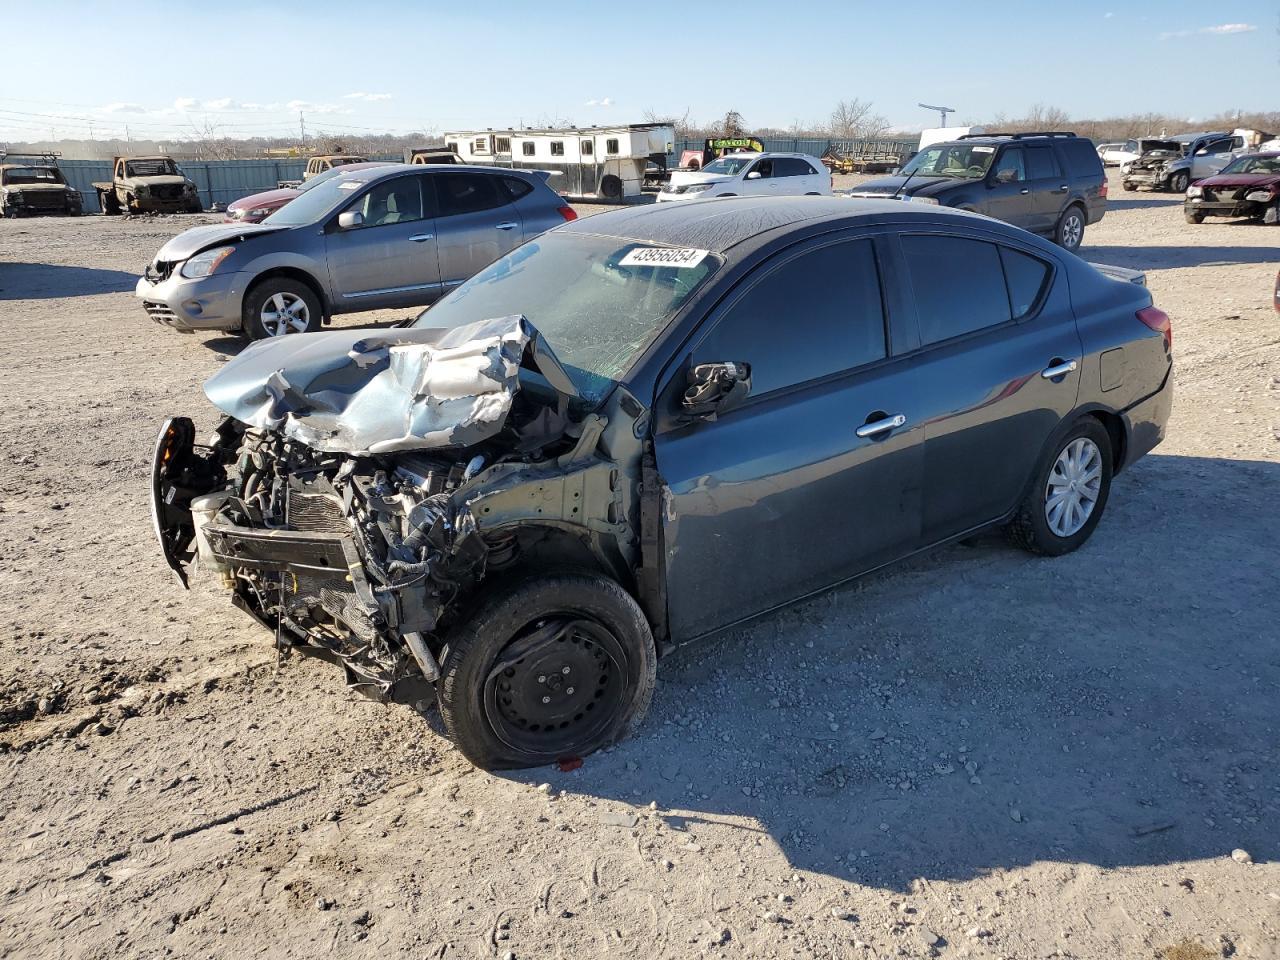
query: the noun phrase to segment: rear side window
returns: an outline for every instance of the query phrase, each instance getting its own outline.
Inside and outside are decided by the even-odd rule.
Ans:
[[[532,184],[522,179],[514,177],[503,177],[502,181],[512,201],[517,200],[531,192],[534,189]]]
[[[885,322],[877,264],[870,239],[839,242],[803,253],[767,272],[732,305],[696,350],[696,362],[746,361],[752,367],[752,394],[756,396],[834,374],[881,359],[886,355]]]
[[[995,244],[960,237],[908,235],[901,238],[901,247],[906,260],[917,309],[922,345],[929,345],[1009,321],[1012,316],[999,252]]]
[[[1039,259],[1007,247],[1001,246],[999,252],[1003,265],[1013,319],[1020,319],[1028,315],[1034,309],[1047,282],[1050,272],[1049,266]]]
[[[1096,152],[1087,141],[1078,138],[1063,140],[1056,145],[1065,161],[1066,168],[1070,176],[1080,176],[1091,175],[1102,176],[1102,163]]]
[[[502,206],[507,203],[507,196],[500,185],[498,176],[474,173],[438,174],[433,178],[436,187],[440,216],[446,216],[477,212]]]
[[[1045,147],[1031,147],[1026,150],[1028,178],[1032,180],[1048,179],[1061,177],[1051,148]]]
[[[774,162],[774,177],[809,176],[816,173],[806,161],[798,158],[776,158]]]

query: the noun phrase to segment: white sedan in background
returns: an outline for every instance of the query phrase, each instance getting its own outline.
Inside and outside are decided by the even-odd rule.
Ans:
[[[753,152],[739,152],[724,156],[695,171],[675,171],[657,197],[658,202],[688,200],[730,196],[832,195],[831,174],[819,159],[801,153]]]

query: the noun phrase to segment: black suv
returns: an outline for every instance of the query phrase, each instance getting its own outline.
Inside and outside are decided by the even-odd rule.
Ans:
[[[848,193],[858,197],[891,197],[936,204],[984,214],[1050,238],[1068,250],[1075,251],[1082,242],[1085,226],[1101,220],[1105,212],[1107,183],[1103,165],[1090,141],[1069,132],[970,135],[924,147],[895,176],[869,181]]]

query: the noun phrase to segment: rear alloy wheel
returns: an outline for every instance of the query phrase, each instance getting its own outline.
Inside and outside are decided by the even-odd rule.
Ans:
[[[311,289],[299,281],[287,278],[264,281],[251,289],[245,299],[243,311],[243,328],[246,335],[255,340],[278,337],[296,333],[313,332],[320,329],[322,309],[319,300]]]
[[[652,697],[656,675],[656,655],[651,631],[636,601],[616,582],[590,573],[561,573],[520,580],[494,593],[448,637],[437,694],[444,725],[460,751],[477,766],[490,769],[528,767],[586,755],[628,735],[641,722]]]
[[[1014,542],[1031,552],[1049,556],[1058,556],[1075,550],[1087,540],[1100,520],[1108,498],[1113,470],[1111,442],[1106,429],[1095,418],[1087,417],[1078,421],[1042,462],[1032,487],[1007,529]]]
[[[1189,174],[1184,171],[1179,171],[1172,174],[1168,179],[1168,186],[1171,191],[1177,193],[1185,193],[1189,183]]]
[[[1071,206],[1062,214],[1055,230],[1055,240],[1060,246],[1069,251],[1074,252],[1079,249],[1083,239],[1085,227],[1085,219],[1082,210],[1077,206]]]

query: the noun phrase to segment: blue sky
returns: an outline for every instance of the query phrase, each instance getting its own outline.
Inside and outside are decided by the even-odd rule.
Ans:
[[[278,5],[224,0],[196,3],[133,0],[123,5],[48,1],[5,5],[6,35],[51,38],[6,45],[0,71],[0,140],[119,134],[127,123],[133,137],[171,137],[211,128],[230,137],[296,131],[300,109],[310,132],[446,130],[533,123],[559,117],[579,124],[636,122],[650,109],[708,120],[737,108],[751,127],[822,122],[837,99],[860,97],[898,126],[917,129],[937,122],[917,101],[957,107],[952,123],[1024,114],[1037,101],[1088,117],[1160,111],[1193,120],[1225,110],[1280,110],[1280,3],[1250,0],[1218,2],[1083,0],[1071,3],[914,2],[899,5],[777,0],[701,3],[684,0],[629,5],[612,2],[334,2],[323,0]],[[168,24],[179,33],[140,35],[130,26]]]

